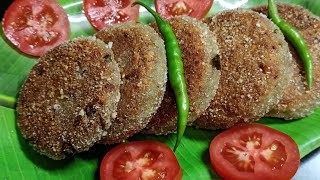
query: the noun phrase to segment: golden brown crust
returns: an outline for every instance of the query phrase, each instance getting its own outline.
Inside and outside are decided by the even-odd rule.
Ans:
[[[175,17],[168,20],[168,22],[171,26],[176,36],[179,41],[179,45],[182,52],[182,58],[184,65],[184,69],[190,104],[190,109],[188,122],[191,123],[203,113],[209,105],[215,94],[219,81],[220,73],[214,65],[213,60],[218,51],[215,37],[206,24],[197,21],[187,16],[183,16],[179,17]],[[165,95],[160,107],[157,112],[152,118],[148,125],[143,132],[149,134],[165,134],[175,132],[177,127],[177,111],[175,97],[170,85],[168,81]],[[151,25],[159,32],[155,23]]]
[[[211,19],[206,19],[205,22],[208,23],[210,28],[216,35],[220,53],[221,76],[219,85],[216,96],[207,110],[200,118],[195,121],[195,125],[202,128],[213,129],[221,129],[228,128],[238,123],[256,121],[266,113],[278,102],[284,92],[284,88],[288,86],[289,80],[293,71],[290,52],[281,32],[271,21],[255,12],[243,9],[237,10],[231,10],[220,13]]]
[[[119,65],[122,81],[120,88],[121,97],[118,106],[118,115],[115,121],[112,125],[109,132],[105,136],[102,142],[108,144],[119,142],[131,136],[145,128],[151,117],[157,110],[163,98],[167,78],[166,73],[167,71],[165,50],[163,41],[155,31],[150,27],[140,23],[132,22],[128,22],[112,26],[97,33],[96,37],[102,40],[107,44],[112,42],[112,48],[115,58]]]
[[[78,38],[71,41],[66,42],[54,48],[46,53],[32,69],[26,81],[21,90],[17,105],[18,125],[22,134],[39,152],[48,156],[54,159],[62,159],[69,155],[87,150],[99,140],[104,132],[109,129],[112,118],[116,112],[116,107],[119,100],[120,77],[120,73],[116,63],[112,61],[113,57],[112,51],[106,47],[103,42],[94,38]]]
[[[320,36],[320,19],[307,10],[301,7],[296,5],[284,4],[277,4],[280,16],[300,31],[306,42],[309,48],[311,55],[313,59],[313,85],[311,90],[308,89],[306,82],[305,73],[302,61],[299,57],[296,51],[289,42],[290,51],[293,56],[294,67],[294,74],[284,96],[278,105],[269,112],[267,116],[283,118],[287,120],[301,118],[306,116],[313,112],[315,108],[320,107]],[[266,5],[252,9],[260,13],[266,14],[268,13]]]

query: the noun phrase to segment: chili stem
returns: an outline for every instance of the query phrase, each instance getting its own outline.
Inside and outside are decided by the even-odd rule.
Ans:
[[[153,10],[145,4],[141,2],[133,2],[132,6],[139,4],[145,8],[152,14],[156,21],[159,29],[164,38],[166,53],[168,64],[168,71],[169,81],[175,95],[178,112],[177,133],[177,137],[176,142],[174,147],[174,151],[176,150],[182,138],[186,128],[188,118],[189,108],[189,102],[184,74],[183,63],[181,57],[181,51],[178,44],[178,41],[172,29],[169,24],[165,21]]]
[[[14,97],[12,97],[2,94],[0,94],[0,106],[8,107],[9,108],[13,108],[13,109],[15,108],[16,100]]]
[[[308,88],[311,89],[312,85],[312,79],[313,65],[312,63],[313,61],[311,56],[307,45],[303,37],[299,32],[299,31],[289,24],[289,23],[282,19],[280,17],[275,3],[274,0],[268,0],[268,6],[269,16],[274,23],[278,26],[284,35],[286,39],[290,42],[298,53],[304,65],[304,69],[305,71]]]

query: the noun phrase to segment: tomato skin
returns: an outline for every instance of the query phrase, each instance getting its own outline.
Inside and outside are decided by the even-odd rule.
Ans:
[[[84,3],[83,8],[86,16],[89,21],[94,28],[98,30],[109,27],[114,24],[122,22],[124,22],[132,20],[137,20],[139,16],[139,5],[132,7],[131,8],[131,4],[136,0],[110,0],[106,1],[102,0],[84,0],[83,5]]]
[[[156,172],[156,174],[163,174],[162,179],[158,176],[149,178],[149,180],[155,179],[172,180],[182,180],[182,171],[178,162],[173,152],[169,147],[162,143],[155,141],[143,140],[145,141],[137,141],[125,143],[119,145],[112,149],[106,154],[101,163],[100,168],[100,176],[101,180],[132,179],[148,179],[143,177],[143,175],[146,170],[152,170]]]
[[[2,23],[4,33],[8,40],[10,40],[18,49],[27,54],[33,56],[40,56],[50,49],[54,47],[64,41],[69,39],[70,33],[70,26],[67,15],[63,8],[54,0],[15,0],[9,7],[5,13]]]
[[[155,0],[155,7],[157,12],[159,13],[161,17],[165,19],[170,18],[170,17],[184,14],[199,20],[203,18],[209,11],[212,6],[214,0],[204,0],[200,1],[196,0]],[[180,7],[185,7],[183,8],[178,8]]]
[[[247,125],[243,125],[231,128],[221,133],[212,140],[209,150],[211,163],[215,170],[223,179],[238,180],[257,180],[255,179],[264,180],[288,180],[292,178],[298,169],[300,163],[300,159],[299,150],[297,144],[293,141],[291,137],[281,132],[263,125],[257,124],[249,124]],[[252,132],[257,132],[262,134],[261,142],[261,146],[254,150],[257,154],[253,156],[255,161],[254,168],[254,172],[245,171],[241,171],[235,167],[237,166],[230,163],[227,158],[231,156],[223,156],[224,151],[228,144],[233,144],[238,147],[248,150],[244,146],[240,146],[239,139],[243,140],[244,134],[249,134]],[[262,157],[262,153],[270,143],[276,142],[285,146],[285,151],[284,153],[279,145],[278,150],[279,152],[274,151],[276,156],[286,154],[286,161],[277,168],[275,167],[270,167],[271,165],[264,161]],[[246,154],[249,156],[252,154],[248,153]]]

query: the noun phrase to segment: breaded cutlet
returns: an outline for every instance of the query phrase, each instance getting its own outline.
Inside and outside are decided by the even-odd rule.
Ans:
[[[225,11],[204,20],[216,35],[219,48],[221,75],[217,93],[206,112],[199,118],[194,123],[197,127],[209,129],[225,129],[239,123],[247,123],[255,121],[262,117],[275,105],[279,102],[284,93],[293,73],[292,58],[287,44],[282,33],[277,26],[272,23],[268,18],[248,9],[238,9]]]
[[[59,160],[75,153],[85,151],[95,144],[109,128],[112,120],[116,114],[117,104],[120,98],[120,72],[118,67],[114,60],[111,49],[107,48],[103,42],[93,37],[86,38],[77,38],[73,40],[65,42],[50,50],[42,56],[37,64],[33,67],[20,92],[17,105],[18,125],[21,133],[37,151],[53,159]]]
[[[294,69],[294,74],[292,78],[289,86],[286,90],[285,94],[281,100],[267,115],[273,117],[283,118],[287,120],[296,119],[304,117],[312,113],[316,108],[320,106],[320,18],[316,16],[306,9],[297,5],[287,4],[280,3],[282,4],[277,4],[279,15],[285,20],[293,26],[301,33],[307,44],[309,48],[313,61],[313,85],[310,91],[308,87],[306,82],[305,73],[302,61],[298,55],[297,52],[289,42],[290,51],[293,57]],[[252,9],[260,13],[268,14],[267,7],[263,6]]]
[[[213,60],[216,56],[218,52],[217,44],[215,37],[207,25],[199,21],[197,21],[187,16],[169,18],[167,21],[171,26],[179,42],[179,46],[182,52],[182,58],[184,65],[184,70],[190,105],[189,117],[188,122],[190,124],[200,116],[208,107],[216,92],[220,76],[220,73],[215,66],[216,65]],[[160,107],[147,126],[142,133],[153,134],[166,134],[176,132],[177,126],[177,111],[174,93],[168,81],[164,98]],[[155,23],[151,25],[160,33]]]
[[[112,26],[101,31],[96,34],[96,37],[102,40],[107,44],[112,45],[112,50],[114,54],[116,62],[118,62],[122,81],[120,88],[121,97],[118,106],[118,113],[114,123],[111,126],[110,130],[104,137],[101,143],[110,144],[120,142],[137,133],[146,127],[151,117],[158,109],[163,98],[167,79],[167,64],[164,43],[154,29],[145,24],[134,22],[127,22]]]

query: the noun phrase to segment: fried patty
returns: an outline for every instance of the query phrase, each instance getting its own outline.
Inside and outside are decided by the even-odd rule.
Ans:
[[[291,80],[289,87],[287,88],[284,96],[276,107],[273,108],[267,115],[267,116],[283,118],[287,120],[296,119],[304,117],[308,115],[313,112],[316,108],[320,106],[320,18],[314,15],[308,10],[296,5],[284,4],[277,4],[279,15],[293,26],[300,31],[308,46],[313,60],[313,85],[311,90],[308,88],[303,65],[302,61],[298,55],[297,51],[293,47],[289,42],[290,51],[293,57],[294,69],[294,74]],[[261,7],[254,8],[254,10],[260,13],[268,14],[266,5]]]
[[[186,16],[179,17],[175,17],[168,20],[168,22],[171,26],[179,42],[179,46],[182,52],[182,58],[184,65],[184,69],[190,105],[189,119],[188,120],[189,124],[195,120],[206,110],[214,96],[217,88],[220,76],[220,73],[215,66],[216,65],[213,60],[216,56],[218,50],[215,37],[207,25],[203,23]],[[160,107],[143,132],[149,134],[165,134],[175,132],[177,128],[177,108],[174,94],[169,82],[168,81],[164,98]],[[156,24],[151,25],[158,31]]]
[[[120,88],[121,97],[118,106],[118,114],[114,124],[112,124],[109,132],[104,137],[102,143],[110,144],[119,142],[141,131],[148,123],[151,117],[157,110],[163,98],[167,79],[167,66],[164,42],[155,31],[155,30],[147,25],[134,22],[128,22],[115,25],[109,28],[103,30],[97,33],[96,37],[102,40],[107,44],[112,44],[112,48],[115,58],[119,65],[122,81]]]
[[[32,69],[21,90],[17,104],[18,126],[22,135],[30,142],[33,147],[41,153],[53,159],[62,159],[69,155],[87,150],[98,141],[109,128],[116,113],[117,104],[120,98],[120,72],[116,63],[115,63],[111,49],[105,47],[105,43],[92,37],[90,38],[79,38],[63,43],[49,51],[41,57],[39,61]]]
[[[242,9],[232,10],[222,12],[213,17],[208,17],[205,21],[216,35],[219,48],[220,56],[221,76],[217,92],[209,107],[203,115],[193,123],[198,127],[212,129],[225,129],[239,123],[246,123],[255,121],[264,116],[274,105],[278,103],[286,88],[293,73],[292,58],[287,44],[279,28],[273,24],[270,20],[250,10]]]

